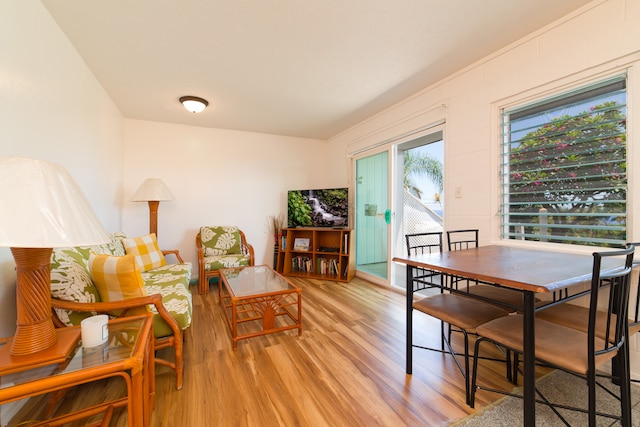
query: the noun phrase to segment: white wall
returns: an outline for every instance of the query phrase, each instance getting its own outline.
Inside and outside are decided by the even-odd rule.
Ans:
[[[270,215],[286,214],[286,190],[304,188],[342,186],[346,183],[346,166],[342,158],[331,162],[327,160],[326,142],[317,140],[126,119],[125,124],[125,148],[123,222],[124,232],[133,237],[149,232],[149,210],[147,204],[129,201],[144,179],[151,177],[161,178],[175,195],[176,201],[160,203],[158,214],[159,245],[165,249],[179,249],[182,257],[194,264],[194,276],[198,275],[195,237],[201,225],[238,225],[245,233],[248,241],[254,246],[257,264],[273,264],[273,238],[267,231],[267,220]]]
[[[552,91],[566,88],[626,67],[629,74],[628,104],[629,178],[630,217],[631,231],[629,241],[640,240],[640,202],[640,177],[635,171],[640,163],[638,124],[640,120],[640,31],[640,2],[636,0],[597,0],[571,15],[468,67],[379,114],[329,140],[329,145],[336,158],[341,158],[345,153],[366,148],[445,119],[445,194],[453,194],[456,187],[462,188],[463,198],[446,197],[445,220],[447,228],[480,228],[480,241],[486,243],[499,240],[498,213],[499,108],[518,101],[525,101]],[[633,344],[633,372],[640,376],[640,346],[634,336]]]
[[[17,2],[0,1],[0,98],[0,154],[45,159],[63,165],[77,181],[106,229],[120,229],[120,203],[122,188],[122,116],[65,36],[39,1],[25,0]],[[9,248],[0,248],[0,336],[12,335],[15,329],[15,266]],[[0,203],[11,203],[3,199]]]
[[[178,248],[186,259],[196,264],[194,239],[199,226],[207,224],[238,224],[255,247],[257,263],[271,263],[273,243],[266,230],[267,216],[286,212],[286,190],[296,188],[342,186],[346,184],[346,162],[341,157],[335,165],[327,160],[326,141],[130,120],[125,120],[66,37],[38,0],[26,0],[18,2],[0,2],[0,94],[0,155],[13,155],[45,159],[63,165],[79,183],[107,231],[123,230],[133,237],[148,232],[148,208],[146,204],[129,202],[131,196],[146,177],[158,177],[164,179],[176,196],[176,202],[162,202],[159,211],[159,237],[162,248]],[[0,248],[0,336],[11,336],[15,329],[15,264],[8,248]]]
[[[636,130],[634,124],[640,120],[640,115],[632,106],[640,96],[640,91],[634,83],[640,76],[638,60],[640,55],[640,2],[629,0],[596,0],[580,10],[418,93],[393,107],[330,139],[329,144],[337,159],[345,152],[353,152],[408,133],[445,118],[445,194],[453,194],[456,187],[462,188],[463,198],[446,197],[446,222],[448,228],[480,227],[481,241],[487,242],[498,239],[498,174],[499,124],[498,109],[508,102],[544,94],[545,90],[559,89],[629,65],[630,84],[629,95],[630,112],[629,141],[633,144]],[[640,199],[640,185],[631,185],[631,198]],[[638,150],[631,146],[629,153],[633,162],[639,163]],[[640,236],[639,221],[633,221],[633,235]],[[633,214],[639,213],[640,204],[633,204]],[[631,179],[635,178],[631,169]]]

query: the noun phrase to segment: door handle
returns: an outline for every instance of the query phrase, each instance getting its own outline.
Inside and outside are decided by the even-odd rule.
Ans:
[[[384,214],[385,221],[387,224],[391,224],[391,219],[392,213],[391,215],[391,210],[386,210]]]

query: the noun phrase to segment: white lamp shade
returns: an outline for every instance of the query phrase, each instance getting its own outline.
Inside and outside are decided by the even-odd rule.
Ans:
[[[131,201],[137,202],[142,201],[171,201],[175,199],[170,190],[162,180],[158,178],[149,178],[145,180],[132,197]]]
[[[110,242],[109,237],[100,223],[85,196],[74,180],[62,166],[47,161],[25,158],[0,156],[0,246],[22,248],[46,248],[95,245]]]

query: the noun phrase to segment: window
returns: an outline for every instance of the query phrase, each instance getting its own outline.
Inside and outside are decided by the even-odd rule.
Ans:
[[[502,238],[595,246],[618,246],[626,241],[627,210],[626,137],[626,79],[622,76],[549,99],[502,112],[502,160],[501,164],[502,192],[501,216]]]

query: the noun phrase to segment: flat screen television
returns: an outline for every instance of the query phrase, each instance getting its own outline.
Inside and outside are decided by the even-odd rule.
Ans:
[[[344,228],[348,228],[349,197],[348,188],[333,188],[328,189],[292,190],[288,191],[288,227],[323,227]]]

